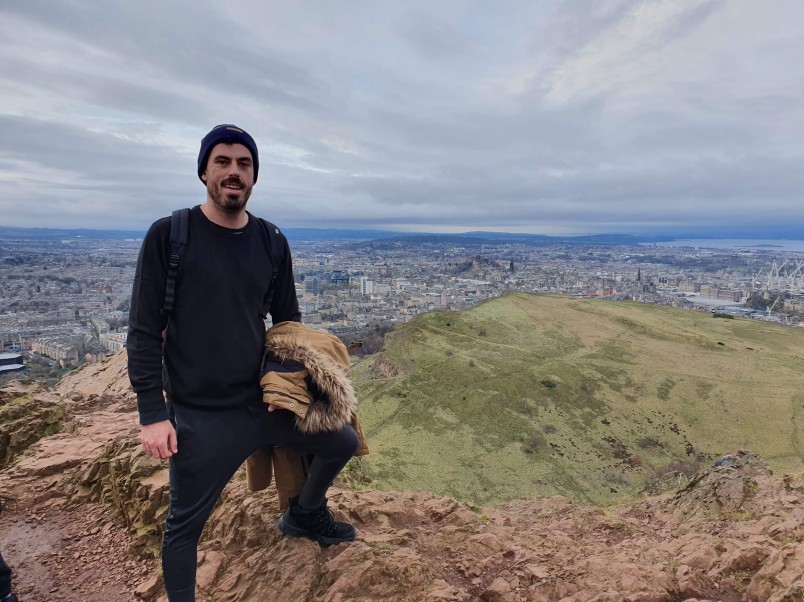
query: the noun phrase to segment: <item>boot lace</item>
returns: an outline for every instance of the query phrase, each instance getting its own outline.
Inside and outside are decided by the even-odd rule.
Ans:
[[[332,512],[328,507],[324,506],[324,507],[314,512],[311,517],[311,527],[315,532],[327,535],[337,534],[338,528],[337,522],[334,517]]]

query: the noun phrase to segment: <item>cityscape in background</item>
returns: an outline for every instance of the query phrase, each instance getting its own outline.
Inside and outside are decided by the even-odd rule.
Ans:
[[[370,240],[291,240],[297,291],[305,324],[337,334],[346,340],[368,340],[363,352],[370,353],[381,348],[383,333],[423,312],[460,310],[511,291],[650,303],[711,312],[720,317],[745,317],[800,327],[804,321],[804,253],[793,244],[748,243],[737,248],[692,247],[692,243],[612,244],[568,241],[564,239],[528,241],[430,236],[413,236]],[[130,293],[141,239],[131,235],[59,238],[28,235],[21,231],[0,241],[0,379],[26,374],[55,378],[67,370],[125,348]]]

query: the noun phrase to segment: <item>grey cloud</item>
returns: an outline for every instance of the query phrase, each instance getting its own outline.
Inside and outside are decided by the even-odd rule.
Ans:
[[[220,90],[235,97],[244,95],[259,98],[262,102],[289,105],[305,111],[324,111],[324,106],[317,104],[323,93],[322,85],[303,65],[293,61],[293,57],[274,52],[259,52],[260,45],[242,44],[244,33],[226,17],[225,11],[210,10],[207,14],[194,12],[186,5],[151,1],[136,3],[110,3],[100,12],[95,5],[39,2],[14,3],[10,8],[12,13],[30,22],[35,29],[46,27],[55,35],[66,37],[90,56],[95,52],[99,62],[108,62],[109,66],[119,69],[118,78],[133,74],[145,79],[158,77],[163,88],[173,80],[186,87],[195,86]],[[62,66],[74,72],[77,67],[67,55]],[[97,83],[114,84],[115,78],[107,76]],[[30,54],[31,65],[38,63],[38,56]],[[46,33],[37,42],[46,45]],[[136,83],[144,90],[149,87],[140,81]],[[173,102],[167,93],[164,104]],[[92,78],[92,65],[87,65],[87,70]],[[113,87],[125,88],[119,83]],[[165,118],[174,119],[169,113]]]
[[[9,212],[3,211],[2,222],[7,225],[43,225],[44,218],[51,227],[68,224],[75,227],[95,223],[108,228],[127,224],[142,227],[157,217],[152,213],[148,216],[142,215],[145,209],[152,211],[163,205],[162,213],[185,194],[195,176],[181,167],[181,162],[170,149],[136,143],[63,125],[26,118],[0,117],[0,129],[4,134],[4,146],[14,149],[15,162],[23,162],[27,167],[23,169],[16,167],[19,179],[16,185],[5,189],[0,205],[9,207]],[[0,151],[6,165],[15,164],[8,160],[8,151]]]
[[[435,18],[423,11],[413,11],[402,17],[400,25],[400,30],[403,36],[427,59],[440,59],[453,56],[471,49],[471,40],[463,33],[457,30],[444,21]]]
[[[95,3],[27,1],[2,5],[0,17],[0,180],[23,182],[0,195],[0,224],[25,225],[61,224],[143,227],[171,209],[203,201],[193,162],[199,138],[215,123],[234,120],[254,133],[261,150],[261,177],[249,207],[286,226],[460,225],[472,228],[527,226],[538,232],[556,228],[576,232],[701,223],[744,224],[756,219],[783,224],[804,218],[802,169],[804,112],[800,100],[804,77],[789,58],[804,53],[804,12],[795,1],[782,2],[772,15],[748,0],[652,3],[665,20],[655,25],[655,37],[621,44],[618,35],[646,5],[638,1],[573,3],[501,1],[491,9],[457,2],[386,4],[357,0],[354,4],[258,2],[168,2],[110,3],[99,11]],[[551,100],[551,89],[562,69],[570,69],[562,103]]]

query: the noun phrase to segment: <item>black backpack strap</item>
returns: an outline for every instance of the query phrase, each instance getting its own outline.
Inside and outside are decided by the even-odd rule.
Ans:
[[[173,211],[171,218],[170,235],[170,253],[168,270],[165,288],[165,295],[163,307],[161,311],[162,315],[166,320],[170,317],[175,299],[176,279],[181,255],[188,241],[189,219],[190,211],[189,207]]]
[[[261,315],[265,319],[269,313],[281,265],[284,263],[284,244],[281,233],[277,226],[266,220],[261,218],[260,220],[264,227],[268,236],[270,257],[271,257],[271,279],[269,288],[265,298]]]

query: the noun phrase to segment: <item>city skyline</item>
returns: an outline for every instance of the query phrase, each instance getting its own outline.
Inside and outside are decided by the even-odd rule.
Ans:
[[[498,231],[556,235],[782,231],[804,219],[803,71],[794,57],[804,55],[804,6],[788,0],[769,6],[742,0],[544,3],[504,2],[492,5],[356,2],[349,5],[236,2],[223,7],[190,2],[111,4],[100,11],[82,3],[31,1],[0,6],[0,226],[141,230],[173,209],[202,203],[205,191],[194,173],[199,140],[214,124],[233,121],[255,135],[262,169],[248,209],[286,228],[368,229],[425,232]]]

